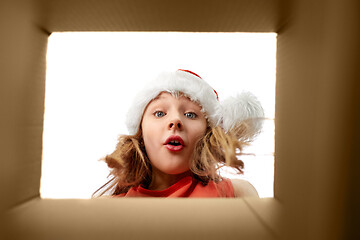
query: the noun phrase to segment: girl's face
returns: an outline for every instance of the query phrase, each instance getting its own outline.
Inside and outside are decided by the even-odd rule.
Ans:
[[[142,125],[143,137],[146,151],[153,168],[167,174],[180,174],[189,170],[189,164],[197,141],[206,133],[207,123],[204,113],[201,112],[201,107],[196,103],[184,96],[174,97],[169,93],[163,92],[147,106],[143,116]]]

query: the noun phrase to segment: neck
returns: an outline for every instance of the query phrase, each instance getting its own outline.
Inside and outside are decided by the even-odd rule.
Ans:
[[[190,170],[186,172],[179,174],[167,174],[160,171],[154,168],[153,167],[152,175],[152,179],[150,184],[148,188],[150,190],[157,190],[159,191],[164,190],[168,188],[177,182],[181,179],[186,176],[192,176],[192,174]]]

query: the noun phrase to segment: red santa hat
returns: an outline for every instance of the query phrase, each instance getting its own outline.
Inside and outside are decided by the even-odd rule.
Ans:
[[[138,130],[141,123],[142,116],[148,104],[162,92],[167,92],[172,93],[181,92],[191,100],[200,104],[207,117],[210,126],[220,126],[227,132],[239,124],[244,121],[251,121],[251,131],[253,134],[257,133],[261,130],[262,124],[259,120],[264,117],[264,111],[258,99],[251,92],[242,92],[235,97],[231,97],[220,102],[216,91],[205,81],[198,75],[188,70],[180,69],[174,72],[166,72],[162,73],[156,78],[148,84],[136,95],[135,99],[126,116],[126,125],[130,135],[134,135]]]

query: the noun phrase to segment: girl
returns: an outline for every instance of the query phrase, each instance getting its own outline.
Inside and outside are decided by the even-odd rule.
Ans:
[[[143,89],[136,97],[128,113],[126,122],[130,135],[120,136],[117,146],[114,152],[104,158],[111,171],[111,180],[97,191],[102,190],[101,195],[106,192],[115,197],[235,197],[258,196],[254,187],[245,180],[231,180],[221,177],[218,170],[225,165],[235,168],[239,173],[243,173],[244,163],[236,157],[241,151],[261,129],[261,120],[263,116],[263,110],[258,100],[251,93],[242,93],[235,98],[231,98],[221,103],[216,92],[198,75],[190,71],[180,69],[174,72],[163,73]]]

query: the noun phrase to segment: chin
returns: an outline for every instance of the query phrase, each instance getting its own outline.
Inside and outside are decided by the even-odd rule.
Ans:
[[[182,174],[191,170],[188,168],[181,169],[177,168],[178,169],[160,169],[162,172],[170,175],[177,175]]]

